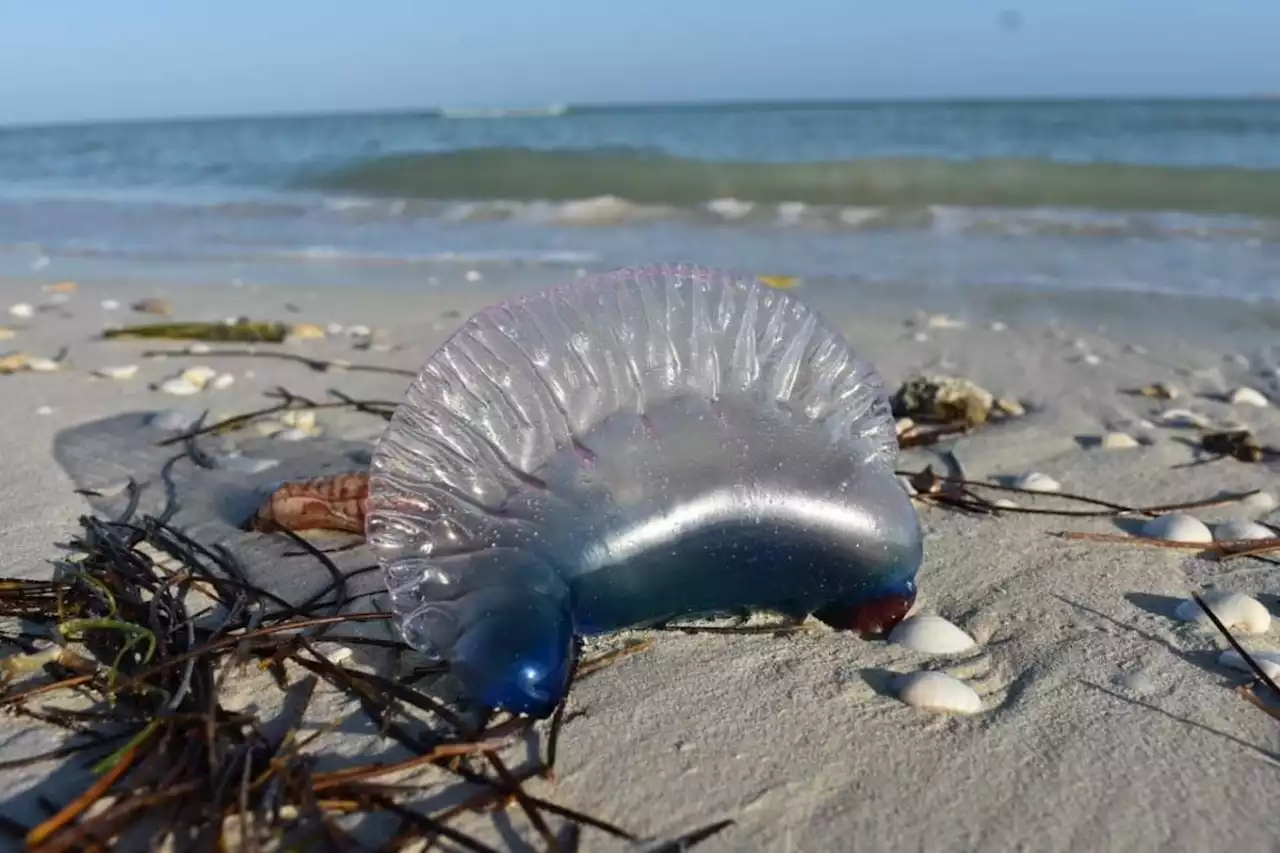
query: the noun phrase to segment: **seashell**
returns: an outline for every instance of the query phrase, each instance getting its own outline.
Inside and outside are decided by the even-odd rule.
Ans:
[[[45,405],[46,406],[41,406],[36,409],[36,414],[38,415],[45,416],[53,414],[54,410],[52,407]]]
[[[63,366],[60,362],[50,358],[33,356],[26,359],[26,368],[31,371],[36,372],[55,372],[61,370]]]
[[[1135,448],[1141,446],[1139,442],[1132,436],[1123,432],[1108,432],[1101,437],[1100,442],[1100,447],[1107,449],[1126,449]]]
[[[179,374],[179,378],[194,386],[199,390],[203,390],[218,374],[213,367],[203,366],[195,366],[184,370]]]
[[[1231,541],[1262,540],[1280,537],[1280,534],[1261,524],[1245,520],[1230,520],[1214,526],[1214,540],[1219,541]]]
[[[993,321],[989,324],[988,329],[993,332],[1002,332],[1007,330],[1008,326],[1004,323],[1000,321]]]
[[[93,375],[103,378],[117,380],[126,380],[132,378],[137,374],[139,367],[135,364],[104,367],[93,371]]]
[[[1207,429],[1213,427],[1213,422],[1209,417],[1192,411],[1188,409],[1170,409],[1156,415],[1155,420],[1159,425],[1167,427]]]
[[[29,319],[33,317],[35,313],[34,307],[28,303],[17,303],[9,307],[9,314],[16,318],[25,319]]]
[[[278,417],[279,422],[287,427],[295,428],[303,430],[313,430],[316,426],[316,414],[314,410],[303,409],[299,410],[290,410],[282,412]]]
[[[1238,593],[1211,592],[1201,596],[1215,615],[1226,627],[1234,632],[1247,635],[1263,634],[1269,629],[1271,621],[1270,613],[1262,603],[1250,596]],[[1211,626],[1212,622],[1196,602],[1189,599],[1178,606],[1174,614],[1181,620]]]
[[[185,432],[195,427],[199,420],[199,415],[173,409],[169,409],[151,415],[147,423],[154,428],[171,432]]]
[[[1269,406],[1269,402],[1266,396],[1260,392],[1252,388],[1246,387],[1240,387],[1233,391],[1229,398],[1229,402],[1235,405],[1242,405],[1258,407],[1265,407]]]
[[[341,324],[335,323],[329,323],[326,328],[327,334],[335,336],[343,333],[344,328]]]
[[[1273,493],[1266,491],[1260,491],[1240,501],[1242,506],[1246,507],[1250,512],[1260,516],[1265,515],[1280,507],[1280,500]]]
[[[206,354],[212,351],[212,349],[207,343],[201,342],[195,342],[186,347],[186,352],[193,355]]]
[[[941,655],[956,654],[972,649],[976,641],[961,629],[942,617],[931,615],[917,615],[909,617],[897,625],[890,633],[888,637],[889,642],[923,653]]]
[[[1010,509],[1016,509],[1020,506],[1016,502],[1008,498],[998,498],[992,501],[992,505],[999,508]]]
[[[121,303],[115,299],[108,298],[101,301],[100,306],[103,310],[110,311],[118,310],[121,306]]]
[[[1249,651],[1250,656],[1256,662],[1266,675],[1274,680],[1280,680],[1280,652],[1268,651],[1261,652]],[[1218,660],[1220,665],[1245,672],[1252,673],[1252,669],[1241,655],[1233,649],[1223,651]]]
[[[369,487],[368,474],[351,472],[297,482],[281,482],[272,491],[266,502],[250,522],[250,529],[262,532],[286,529],[294,532],[319,529],[336,530],[364,534],[365,528]]]
[[[833,627],[883,635],[910,611],[923,550],[917,512],[892,471],[898,445],[891,409],[880,378],[820,316],[787,292],[744,277],[689,267],[622,270],[500,304],[471,317],[429,360],[410,387],[378,446],[371,467],[367,535],[381,563],[402,633],[410,645],[448,662],[467,696],[486,707],[539,716],[549,715],[564,695],[575,638],[675,618],[751,609],[778,611],[799,620],[811,614]]]
[[[157,386],[157,390],[169,394],[179,396],[187,396],[197,394],[202,390],[201,387],[194,384],[188,379],[184,377],[177,377],[164,380]]]
[[[464,277],[467,282],[472,282],[472,283],[480,281],[483,277],[482,273],[477,270],[470,270],[466,272]]]
[[[235,375],[228,373],[222,373],[215,377],[210,383],[210,387],[216,390],[225,390],[231,387],[235,381]]]
[[[950,317],[946,315],[932,315],[925,318],[925,327],[933,329],[962,329],[967,327],[967,323],[963,320]]]
[[[897,677],[893,681],[893,690],[901,701],[918,708],[942,713],[973,714],[982,711],[981,697],[970,686],[951,676],[939,672],[919,671]]]
[[[1170,513],[1147,521],[1142,528],[1142,533],[1145,537],[1179,542],[1208,543],[1213,541],[1212,533],[1206,525],[1195,517],[1182,513]]]
[[[277,440],[286,441],[302,441],[314,437],[317,433],[314,431],[297,428],[289,428],[273,433],[272,437]]]
[[[1051,493],[1061,491],[1062,485],[1050,476],[1039,472],[1030,472],[1014,479],[1012,485],[1017,488],[1029,491]]]
[[[1087,352],[1081,356],[1080,361],[1087,365],[1096,366],[1102,363],[1102,358],[1095,353]]]
[[[968,379],[943,375],[922,375],[912,377],[903,383],[893,397],[892,408],[896,417],[910,417],[920,422],[963,423],[971,427],[985,423],[996,400],[990,392]]]
[[[372,330],[367,325],[355,325],[348,327],[346,331],[348,336],[354,338],[365,338],[373,336]]]

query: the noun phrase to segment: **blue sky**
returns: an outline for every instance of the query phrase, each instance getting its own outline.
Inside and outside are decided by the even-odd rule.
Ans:
[[[1018,3],[971,0],[446,0],[0,0],[0,123],[416,107],[522,105],[552,102],[635,102],[757,99],[1012,96],[1255,94],[1280,91],[1280,0],[1028,0]],[[1001,26],[1002,11],[1013,8],[1023,21],[1014,32]]]

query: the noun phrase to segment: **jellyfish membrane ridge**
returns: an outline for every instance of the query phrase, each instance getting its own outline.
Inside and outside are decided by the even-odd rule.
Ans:
[[[791,447],[801,460],[825,456],[809,475],[823,476],[846,463],[850,472],[821,487],[834,494],[854,480],[889,481],[898,443],[888,399],[878,374],[820,316],[793,297],[747,277],[688,266],[629,268],[488,308],[472,317],[429,359],[398,409],[373,458],[367,532],[383,566],[394,612],[408,643],[433,657],[449,660],[497,704],[538,705],[492,686],[513,679],[560,678],[556,647],[572,634],[617,628],[621,615],[591,619],[580,580],[602,565],[625,560],[628,543],[650,526],[670,536],[675,514],[663,501],[719,480],[733,480],[681,504],[681,512],[705,505],[713,523],[716,506],[748,504],[762,531],[783,531],[806,486],[800,475],[785,474]],[[516,620],[522,609],[539,614],[524,641],[542,649],[521,659],[484,620]],[[914,510],[908,520],[879,524],[894,531],[894,558],[912,578],[919,559]],[[730,474],[735,464],[752,476]],[[552,613],[570,622],[567,633]]]

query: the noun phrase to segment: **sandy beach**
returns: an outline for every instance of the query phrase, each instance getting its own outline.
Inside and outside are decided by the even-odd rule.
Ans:
[[[1274,802],[1280,779],[1280,728],[1233,691],[1249,677],[1217,663],[1226,643],[1213,629],[1177,620],[1173,610],[1194,591],[1229,590],[1255,596],[1280,617],[1274,566],[1250,558],[1216,563],[1186,551],[1056,537],[1058,531],[1130,535],[1133,519],[1019,514],[978,515],[919,501],[926,542],[918,611],[943,616],[977,640],[973,651],[942,658],[815,628],[786,636],[637,631],[592,642],[596,653],[641,639],[649,645],[575,686],[560,740],[556,780],[529,783],[536,794],[659,840],[723,818],[735,823],[699,845],[699,851],[1241,851],[1274,849],[1280,826]],[[883,375],[890,389],[920,373],[962,376],[1025,407],[1027,415],[980,429],[947,446],[969,480],[996,483],[1031,472],[1047,474],[1067,492],[1134,507],[1196,501],[1227,493],[1280,492],[1277,462],[1197,461],[1196,430],[1161,425],[1160,412],[1186,408],[1220,425],[1246,425],[1263,445],[1280,446],[1280,322],[1274,310],[1193,297],[981,291],[939,293],[806,280],[793,293],[817,307]],[[163,297],[177,320],[253,319],[340,326],[321,339],[262,346],[258,349],[415,370],[467,315],[495,300],[556,282],[562,271],[497,264],[477,267],[441,266],[436,287],[390,289],[86,282],[59,296],[44,289],[53,279],[0,279],[0,326],[12,330],[0,350],[51,358],[67,347],[63,370],[0,375],[0,570],[9,577],[43,578],[89,504],[52,450],[58,433],[120,414],[177,409],[218,418],[264,406],[264,394],[278,387],[319,400],[333,388],[358,399],[400,400],[405,376],[341,370],[319,372],[290,361],[208,355],[142,356],[149,349],[181,350],[183,343],[99,340],[106,326],[159,320],[129,309],[140,298]],[[0,773],[0,800],[5,816],[28,827],[46,817],[36,796],[61,804],[92,778],[52,760]],[[946,672],[973,686],[982,699],[981,713],[954,717],[907,706],[889,688],[893,675],[924,669]],[[341,721],[326,740],[329,759],[395,755],[348,700],[329,696],[307,713],[310,728]],[[498,849],[529,850],[538,836],[515,807],[502,813],[465,813],[451,823]],[[65,732],[9,713],[0,720],[4,759],[36,754],[60,744]],[[196,364],[235,376],[230,387],[183,398],[150,387]],[[325,436],[370,445],[382,431],[380,419],[341,410],[317,417]],[[1249,518],[1280,525],[1280,513],[1256,497],[1192,512],[1207,523]],[[266,674],[253,672],[237,685],[244,705],[264,709],[279,701]],[[904,450],[899,470],[945,469],[937,452]],[[1125,392],[1160,381],[1178,386],[1182,395],[1168,402]],[[1009,495],[1018,507],[1082,508],[1052,496]],[[582,850],[641,849],[587,829]],[[1270,406],[1233,405],[1224,398],[1243,385],[1260,391]],[[1250,650],[1280,650],[1280,625],[1244,641]],[[1118,430],[1139,440],[1134,448],[1102,449],[1092,440]],[[374,330],[373,346],[356,350],[348,330],[358,324]],[[95,369],[137,364],[129,379],[96,378]],[[33,307],[30,318],[7,312],[19,302]]]

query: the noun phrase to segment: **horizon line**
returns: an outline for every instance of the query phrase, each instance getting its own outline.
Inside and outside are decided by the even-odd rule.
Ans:
[[[1166,102],[1170,103],[1221,102],[1264,102],[1280,100],[1280,93],[1261,92],[1249,94],[1213,94],[1191,95],[1168,94],[1080,95],[914,95],[835,98],[711,99],[696,101],[643,101],[587,102],[555,101],[533,104],[509,104],[501,107],[447,104],[336,108],[322,110],[276,111],[125,116],[110,118],[79,118],[8,122],[0,120],[0,130],[54,128],[58,127],[285,120],[387,116],[434,116],[444,118],[447,111],[540,110],[550,107],[563,108],[561,116],[585,112],[687,110],[707,109],[876,106],[883,105],[990,104],[1057,104]]]

